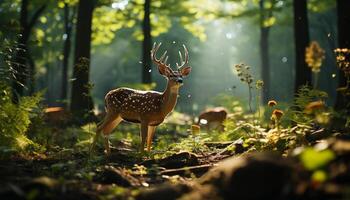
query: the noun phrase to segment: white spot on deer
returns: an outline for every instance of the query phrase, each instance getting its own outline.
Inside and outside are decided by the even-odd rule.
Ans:
[[[205,119],[201,119],[200,121],[200,125],[201,124],[205,125],[209,122]]]

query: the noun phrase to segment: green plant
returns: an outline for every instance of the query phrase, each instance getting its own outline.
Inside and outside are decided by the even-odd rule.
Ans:
[[[249,107],[249,110],[252,114],[252,108],[251,104],[252,100],[253,78],[250,71],[250,66],[247,65],[243,63],[239,64],[237,64],[234,66],[237,72],[237,75],[243,83],[246,83],[248,87],[249,99],[248,103]]]
[[[310,87],[305,85],[300,88],[297,93],[295,97],[293,105],[288,108],[286,114],[284,118],[284,123],[288,123],[293,122],[299,124],[310,125],[313,121],[314,123],[314,117],[310,115],[305,114],[305,109],[311,102],[320,101],[325,101],[325,99],[329,96],[326,92],[310,88]]]
[[[39,150],[41,149],[41,146],[28,138],[26,134],[27,134],[28,128],[31,123],[31,119],[36,116],[34,110],[38,109],[38,105],[41,100],[42,93],[37,93],[33,96],[20,98],[18,105],[12,102],[12,94],[10,88],[4,83],[0,81],[0,91],[1,95],[0,102],[0,150],[4,156],[10,155],[14,153],[24,153]]]
[[[257,92],[258,90],[257,95],[257,101],[256,99],[257,103],[258,117],[259,120],[261,120],[261,113],[260,109],[261,110],[260,108],[261,96],[260,92],[264,86],[264,82],[261,80],[257,80],[255,85]]]
[[[21,49],[19,45],[16,45],[13,41],[6,39],[5,38],[0,48],[0,61],[1,65],[0,70],[0,80],[3,84],[10,85],[12,81],[16,81],[19,85],[20,83],[16,79],[16,74],[18,74],[18,72],[14,69],[13,65],[14,65],[13,59],[16,54],[20,51],[24,51],[24,49]]]

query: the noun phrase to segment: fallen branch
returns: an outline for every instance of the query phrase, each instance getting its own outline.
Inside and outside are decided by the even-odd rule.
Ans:
[[[171,169],[165,170],[161,172],[161,175],[166,175],[170,176],[177,175],[183,176],[184,175],[188,175],[192,173],[198,176],[200,176],[207,172],[211,167],[216,166],[216,164],[207,164],[203,165],[189,167],[185,167],[177,169]]]

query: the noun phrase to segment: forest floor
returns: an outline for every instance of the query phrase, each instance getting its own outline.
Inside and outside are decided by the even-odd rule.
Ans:
[[[257,152],[253,146],[246,145],[241,138],[235,141],[217,142],[203,142],[208,147],[208,151],[195,153],[187,151],[180,151],[159,157],[145,153],[140,153],[127,142],[113,143],[119,148],[113,148],[110,157],[105,156],[101,145],[93,155],[89,156],[86,152],[56,147],[48,150],[43,154],[35,154],[25,158],[21,157],[14,157],[0,162],[0,170],[1,184],[0,193],[1,199],[179,199],[267,199],[350,199],[350,141],[348,135],[342,134],[318,140],[314,146],[291,149],[282,155],[265,151]]]

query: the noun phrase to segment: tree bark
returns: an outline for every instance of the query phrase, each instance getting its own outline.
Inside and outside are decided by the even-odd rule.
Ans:
[[[29,16],[28,11],[29,0],[22,0],[21,4],[20,17],[19,21],[20,23],[20,35],[18,41],[16,54],[14,59],[13,66],[15,70],[15,76],[16,78],[13,83],[13,87],[14,93],[13,97],[14,102],[18,102],[18,97],[23,96],[24,90],[25,85],[27,85],[27,78],[29,75],[29,83],[34,84],[30,87],[34,87],[35,63],[31,59],[30,55],[28,51],[29,50],[27,45],[30,35],[32,29],[40,16],[46,7],[46,4],[42,5],[39,9],[36,10],[30,20],[28,21]],[[30,61],[29,70],[27,65],[29,60]],[[30,90],[33,91],[33,88]]]
[[[295,87],[294,89],[296,93],[301,86],[307,84],[311,84],[311,70],[307,65],[305,61],[305,49],[309,43],[309,31],[308,27],[307,6],[307,0],[293,0],[294,16],[294,26],[295,48],[296,57],[295,64]]]
[[[29,33],[27,28],[28,14],[28,0],[22,0],[21,4],[20,17],[19,21],[20,25],[20,34],[17,42],[18,47],[17,45],[18,50],[17,51],[14,59],[13,66],[15,70],[15,79],[13,85],[13,89],[15,94],[13,94],[14,100],[14,102],[18,102],[18,97],[23,95],[24,86],[26,81],[26,75],[28,71],[26,64],[26,56],[27,46],[26,44],[29,37]]]
[[[348,0],[337,0],[337,12],[338,20],[337,18],[338,34],[338,38],[339,48],[346,48],[350,49],[350,1]],[[338,92],[337,94],[335,107],[338,111],[339,110],[346,108],[346,105],[349,99],[350,98],[344,98],[346,97]],[[343,72],[339,70],[338,87],[344,87],[346,84],[346,79]]]
[[[79,0],[77,21],[76,30],[75,48],[74,61],[73,76],[74,80],[72,86],[72,92],[70,109],[74,113],[76,118],[82,120],[86,119],[87,115],[92,109],[93,104],[92,99],[90,95],[89,78],[90,61],[90,57],[92,26],[92,19],[94,7],[94,3],[93,0]]]
[[[262,79],[264,83],[264,87],[262,89],[262,98],[264,106],[269,100],[270,98],[270,70],[269,49],[269,43],[268,41],[269,37],[270,27],[266,27],[264,26],[264,22],[266,18],[266,11],[264,7],[264,0],[260,0],[259,4],[260,8],[260,46],[261,66],[261,73]],[[272,11],[269,11],[267,18],[272,16]]]
[[[65,105],[66,105],[67,96],[68,80],[68,67],[71,49],[71,37],[73,22],[73,18],[75,14],[74,11],[71,15],[70,13],[70,9],[67,3],[65,3],[64,12],[64,25],[65,31],[64,31],[66,36],[64,41],[63,50],[63,60],[62,77],[61,100],[63,100]]]
[[[142,83],[150,83],[152,82],[151,69],[152,62],[151,64],[150,52],[152,47],[151,28],[150,17],[150,12],[151,0],[145,0],[144,7],[144,17],[142,25],[143,35],[144,36],[142,48],[142,65],[141,63],[142,69]]]

